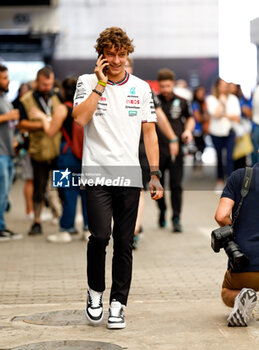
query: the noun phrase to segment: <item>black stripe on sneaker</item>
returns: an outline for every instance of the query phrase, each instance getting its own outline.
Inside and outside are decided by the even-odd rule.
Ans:
[[[243,326],[247,326],[246,322],[240,310],[238,308],[237,313],[238,314],[240,318],[243,323]]]

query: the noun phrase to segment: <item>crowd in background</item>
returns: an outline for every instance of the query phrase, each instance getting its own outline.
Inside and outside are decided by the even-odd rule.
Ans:
[[[79,175],[81,171],[80,152],[83,131],[75,124],[72,117],[73,99],[77,81],[76,77],[68,77],[61,82],[56,80],[52,68],[47,66],[39,71],[34,82],[26,82],[21,85],[16,99],[9,105],[3,96],[8,90],[7,82],[3,83],[3,74],[7,73],[2,67],[0,71],[0,129],[5,123],[14,130],[14,136],[13,143],[14,153],[4,147],[5,137],[0,141],[0,159],[8,154],[12,160],[15,155],[14,166],[14,172],[18,173],[22,166],[22,179],[24,180],[25,218],[33,222],[28,234],[32,236],[43,234],[42,223],[44,216],[43,206],[47,206],[51,209],[53,222],[60,225],[57,234],[46,236],[49,242],[70,242],[79,235],[86,240],[88,235],[87,207],[84,191],[77,187],[53,189],[52,184],[52,171],[56,169],[63,170],[67,169]],[[235,169],[258,162],[259,134],[259,85],[249,99],[245,98],[239,85],[232,83],[228,83],[218,77],[210,93],[206,91],[203,85],[196,87],[193,92],[182,79],[177,81],[170,87],[173,91],[172,98],[180,98],[181,103],[188,105],[189,110],[185,117],[190,117],[196,122],[192,132],[193,140],[187,137],[180,162],[184,155],[193,153],[193,167],[202,166],[202,156],[210,138],[215,149],[217,164],[215,190],[222,190],[226,179]],[[3,220],[4,211],[11,208],[8,199],[11,183],[1,192],[0,205],[1,216],[0,223],[0,241],[23,237],[7,229]],[[78,232],[75,222],[78,196],[82,199],[82,231]],[[165,226],[164,210],[164,202],[159,204],[160,211],[159,224],[161,228]],[[168,160],[176,165],[178,158],[170,151],[164,165]],[[159,96],[162,109],[166,109],[163,97]],[[8,176],[9,180],[13,179],[13,167]],[[137,234],[143,229],[138,221]],[[177,222],[178,213],[172,217]],[[158,114],[160,105],[155,104]],[[180,233],[182,229],[178,221],[178,228]],[[174,109],[180,107],[173,103]],[[173,196],[172,205],[176,206]],[[174,124],[170,123],[172,127],[174,132]],[[164,110],[168,119],[168,113]]]

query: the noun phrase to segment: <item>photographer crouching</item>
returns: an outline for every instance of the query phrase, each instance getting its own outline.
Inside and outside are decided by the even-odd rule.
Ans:
[[[224,303],[233,309],[228,318],[228,326],[246,326],[250,318],[257,301],[256,291],[259,291],[259,222],[258,218],[259,210],[259,162],[253,168],[239,169],[233,172],[229,178],[221,196],[220,202],[215,215],[215,219],[221,227],[213,231],[211,237],[211,246],[216,253],[223,247],[229,259],[227,271],[224,278],[221,295]]]

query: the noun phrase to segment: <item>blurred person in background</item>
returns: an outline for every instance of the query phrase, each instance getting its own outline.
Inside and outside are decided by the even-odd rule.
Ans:
[[[18,239],[22,238],[22,234],[16,234],[7,228],[4,217],[8,202],[8,197],[11,187],[13,178],[14,166],[13,160],[14,158],[14,121],[19,120],[19,110],[13,108],[12,104],[7,99],[6,94],[9,90],[9,80],[7,67],[1,64],[0,67],[0,242],[8,241],[11,239]]]
[[[236,130],[236,136],[237,138],[243,136],[244,134],[248,134],[250,139],[251,139],[252,124],[252,98],[248,99],[246,98],[245,97],[239,84],[229,83],[229,93],[235,95],[238,99],[240,104],[241,112],[241,117],[240,122],[238,125],[237,123],[238,127]],[[243,151],[245,154],[237,159],[234,159],[234,170],[246,167],[247,163],[247,156],[251,153]]]
[[[133,64],[134,66],[134,61],[131,57],[127,57],[127,60],[125,66],[125,70],[126,70],[128,74],[133,74],[133,69],[134,71]]]
[[[56,108],[51,121],[48,120],[48,116],[40,110],[34,110],[33,117],[42,121],[44,130],[49,137],[54,137],[60,129],[62,132],[62,137],[60,151],[57,164],[59,170],[63,170],[67,169],[74,174],[81,174],[81,167],[83,140],[83,128],[76,124],[72,117],[73,99],[76,88],[77,78],[70,77],[72,78],[67,78],[63,81],[61,90],[65,104],[61,104]],[[72,186],[64,188],[59,188],[59,190],[62,202],[62,214],[60,220],[60,233],[50,235],[46,238],[49,242],[58,243],[67,243],[72,241],[72,238],[77,236],[78,232],[75,227],[75,219],[78,195],[81,196],[82,209],[84,222],[83,233],[83,238],[87,241],[88,233],[88,220],[87,216],[85,191],[78,186]],[[82,143],[79,146],[80,150],[80,154],[73,152],[73,141]],[[73,139],[77,137],[77,141]],[[77,179],[75,183],[79,183]]]
[[[22,83],[19,88],[17,93],[17,97],[12,101],[12,106],[13,104],[14,108],[18,109],[20,104],[20,98],[26,93],[31,90],[32,90],[32,83],[30,82],[25,82],[27,83]]]
[[[143,228],[141,224],[144,207],[144,191],[147,190],[150,179],[150,169],[148,161],[146,154],[143,136],[143,132],[141,130],[141,134],[139,148],[139,158],[142,171],[143,187],[140,194],[138,212],[135,229],[134,236],[133,249],[137,249],[138,245],[139,238],[139,234],[143,232]],[[178,139],[171,126],[166,116],[161,107],[160,102],[154,93],[152,95],[153,97],[155,109],[157,117],[157,125],[163,134],[167,137],[169,141],[174,141],[169,143],[169,147],[170,153],[172,157],[177,157],[179,150],[179,144]],[[129,74],[133,74],[133,59],[130,57],[128,57],[126,62],[125,69]]]
[[[22,143],[20,147],[23,154],[22,159],[23,170],[22,173],[22,178],[24,181],[24,188],[23,190],[25,202],[26,219],[33,220],[34,216],[33,211],[33,173],[30,156],[28,152],[29,136],[28,132],[22,130],[16,129],[16,133],[18,133],[21,135]],[[20,102],[21,97],[32,89],[33,82],[29,82],[27,83],[22,83],[18,91],[17,97],[15,99],[12,103],[15,107],[15,108],[19,108]]]
[[[42,122],[33,117],[33,113],[36,110],[40,110],[47,114],[49,119],[52,119],[52,116],[55,110],[61,103],[60,99],[53,90],[54,82],[54,72],[50,66],[45,66],[38,71],[36,81],[36,86],[34,90],[28,92],[21,98],[21,102],[19,106],[20,114],[20,119],[19,128],[29,132],[29,153],[32,161],[34,190],[33,194],[34,212],[34,222],[29,231],[28,235],[35,235],[42,234],[41,220],[40,217],[45,198],[46,189],[50,171],[56,168],[57,157],[59,153],[61,133],[58,133],[54,138],[50,138],[43,130]]]
[[[252,102],[253,107],[252,116],[253,125],[252,138],[254,149],[252,156],[252,163],[253,165],[258,162],[259,162],[259,155],[258,151],[259,147],[259,85],[258,85],[255,90],[253,95]]]
[[[215,81],[212,94],[208,96],[206,100],[208,112],[210,116],[209,132],[217,155],[217,181],[215,190],[222,191],[224,184],[225,175],[223,157],[222,153],[225,148],[226,151],[226,175],[230,176],[234,169],[233,153],[235,141],[234,123],[239,123],[241,115],[240,105],[238,99],[235,95],[229,93],[229,88],[227,83],[223,79],[219,78]]]
[[[177,79],[179,80],[176,80],[173,90],[176,95],[185,99],[190,102],[192,101],[193,97],[192,91],[191,90],[188,86],[188,84],[186,80],[182,79]]]
[[[209,115],[207,110],[206,99],[206,91],[204,86],[200,86],[196,87],[193,94],[192,108],[192,112],[195,120],[195,127],[193,131],[194,138],[197,149],[197,151],[194,157],[194,166],[196,165],[197,161],[201,161],[201,157],[204,150],[206,146],[205,141],[205,137],[208,133],[209,123]]]
[[[168,69],[161,69],[158,73],[157,79],[159,84],[160,93],[157,97],[161,107],[167,118],[176,136],[176,137],[170,140],[157,128],[160,156],[160,169],[162,173],[161,183],[164,185],[164,175],[167,168],[170,174],[170,186],[171,196],[172,216],[173,232],[182,232],[181,216],[182,202],[182,190],[183,168],[183,144],[188,143],[193,140],[192,132],[195,125],[194,119],[191,114],[189,102],[185,99],[180,97],[174,93],[175,77],[174,72]],[[161,228],[166,226],[166,203],[164,197],[158,200],[158,204],[160,212],[159,219],[159,225]],[[170,143],[178,143],[179,147],[179,150],[175,156],[170,155]]]

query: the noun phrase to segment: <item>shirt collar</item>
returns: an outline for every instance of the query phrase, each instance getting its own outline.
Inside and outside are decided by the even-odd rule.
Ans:
[[[130,74],[128,74],[125,70],[125,75],[123,79],[121,81],[117,82],[116,83],[109,80],[108,80],[107,84],[110,85],[115,85],[119,86],[124,85],[128,81]]]

